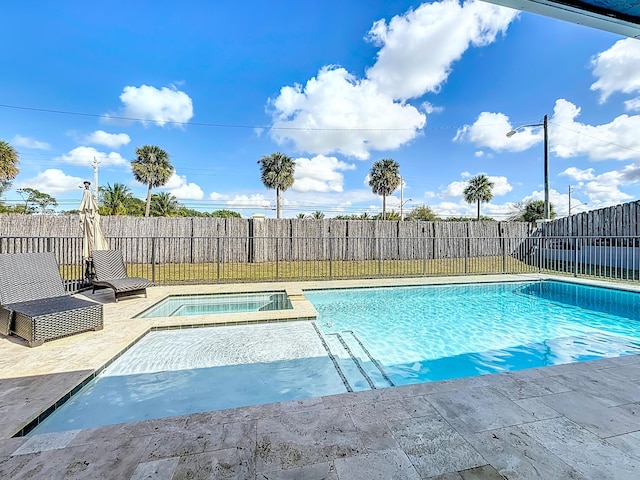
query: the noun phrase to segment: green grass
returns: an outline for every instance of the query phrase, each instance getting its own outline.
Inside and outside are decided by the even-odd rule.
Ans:
[[[510,257],[504,258],[500,256],[463,259],[412,260],[324,261],[303,261],[251,263],[236,263],[162,264],[153,265],[147,264],[135,264],[127,266],[131,276],[142,276],[153,280],[158,284],[195,283],[218,283],[293,280],[337,279],[391,277],[432,276],[536,272],[535,268]]]
[[[312,280],[413,277],[430,276],[453,276],[516,273],[544,273],[565,276],[574,276],[571,265],[555,264],[553,269],[540,269],[510,257],[494,256],[492,257],[454,258],[423,260],[310,261],[302,261],[251,263],[239,263],[155,264],[128,264],[127,268],[130,276],[139,276],[154,280],[157,285],[184,284],[197,284]],[[582,268],[578,273],[579,277],[593,278],[626,283],[637,283],[640,278],[640,272],[598,267]],[[65,280],[80,281],[84,278],[84,268],[79,265],[66,265],[61,267],[61,274]]]

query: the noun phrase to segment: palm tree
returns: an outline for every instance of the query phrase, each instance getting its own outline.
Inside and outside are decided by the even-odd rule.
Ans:
[[[0,181],[6,189],[6,183],[18,176],[19,170],[17,166],[19,162],[19,154],[9,143],[0,140]]]
[[[131,190],[125,185],[121,183],[115,183],[111,186],[108,182],[106,187],[99,187],[99,192],[100,202],[102,209],[101,214],[106,215],[127,215],[128,211],[127,206],[133,196]]]
[[[156,194],[152,194],[151,211],[152,216],[172,217],[180,210],[180,205],[175,196],[167,192],[163,192]]]
[[[264,156],[257,162],[261,164],[261,179],[263,183],[267,188],[276,190],[276,205],[277,219],[281,218],[281,192],[285,191],[293,185],[294,181],[295,162],[289,157],[281,153],[277,152],[267,156]]]
[[[481,174],[470,179],[467,186],[463,192],[465,201],[468,203],[477,203],[477,220],[480,220],[480,209],[481,203],[488,202],[493,198],[492,189],[494,185],[486,175]]]
[[[369,185],[372,189],[373,193],[383,197],[382,220],[386,219],[386,197],[394,192],[400,184],[401,180],[399,172],[399,164],[391,159],[382,159],[374,163],[369,174]]]
[[[521,203],[516,205],[517,211],[508,219],[512,221],[520,221],[533,223],[534,222],[545,218],[544,206],[545,204],[543,200],[532,200],[523,205]],[[550,213],[550,218],[556,218],[556,213],[553,204],[550,203],[549,207]]]
[[[150,209],[152,188],[165,185],[173,173],[175,168],[170,163],[168,153],[156,146],[148,145],[143,146],[135,149],[136,157],[131,163],[133,174],[136,180],[141,183],[148,186],[146,201],[145,217],[149,217]]]
[[[325,215],[322,211],[316,210],[318,211],[314,211],[311,216],[314,219],[324,219]]]

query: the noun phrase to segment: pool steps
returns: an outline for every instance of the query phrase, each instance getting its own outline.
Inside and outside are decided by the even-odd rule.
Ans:
[[[347,391],[360,391],[395,386],[380,364],[373,358],[353,331],[349,330],[325,334],[321,334],[316,326],[316,331],[321,338],[323,344],[345,384]]]

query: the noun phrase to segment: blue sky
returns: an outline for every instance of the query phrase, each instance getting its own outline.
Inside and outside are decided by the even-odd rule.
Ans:
[[[258,159],[279,150],[297,161],[295,183],[283,196],[285,218],[321,210],[327,215],[380,212],[382,200],[371,192],[366,177],[374,161],[390,157],[400,163],[406,212],[416,205],[428,205],[440,216],[475,216],[475,206],[464,203],[461,193],[469,177],[484,173],[494,181],[494,200],[483,207],[483,214],[505,220],[517,202],[543,198],[543,145],[541,128],[524,128],[509,139],[505,134],[518,125],[539,123],[549,114],[551,201],[560,216],[568,213],[568,188],[572,186],[572,213],[639,199],[640,191],[640,42],[610,33],[481,2],[343,1],[155,1],[114,1],[98,4],[91,2],[11,2],[4,6],[0,41],[3,67],[0,76],[0,138],[12,144],[20,154],[20,173],[4,201],[19,201],[16,188],[31,187],[55,196],[61,211],[78,208],[83,180],[93,181],[92,160],[99,160],[99,185],[123,183],[142,199],[147,189],[134,181],[130,167],[135,148],[150,143],[168,151],[177,173],[164,188],[187,207],[209,211],[228,207],[248,217],[257,212],[274,217],[275,193],[261,185]],[[400,189],[387,202],[388,208],[399,211]]]

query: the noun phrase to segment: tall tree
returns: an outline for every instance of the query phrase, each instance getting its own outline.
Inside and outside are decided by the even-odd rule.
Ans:
[[[276,205],[277,219],[281,218],[281,192],[285,191],[292,186],[294,182],[295,162],[289,157],[279,152],[263,157],[257,162],[261,165],[261,181],[267,188],[276,190]]]
[[[46,193],[44,193],[32,188],[24,188],[16,190],[19,195],[20,194],[25,202],[24,209],[24,213],[33,213],[40,209],[41,213],[45,213],[50,206],[54,207],[58,205],[56,199],[52,196]]]
[[[19,173],[18,165],[19,161],[19,154],[10,144],[4,141],[0,140],[0,194],[9,187],[10,183]]]
[[[100,213],[104,215],[127,215],[128,213],[127,205],[133,196],[131,190],[125,185],[121,183],[115,183],[111,186],[108,182],[106,187],[99,187],[99,195],[100,205],[102,208]]]
[[[508,219],[513,221],[534,222],[545,218],[544,205],[544,200],[532,200],[523,205],[521,204],[516,205],[517,211]],[[550,209],[550,218],[556,218],[556,213],[553,204],[550,203],[549,207]]]
[[[152,195],[151,206],[151,216],[158,216],[167,217],[176,216],[181,206],[175,196],[167,192],[163,192]]]
[[[465,201],[470,204],[477,203],[477,220],[480,220],[481,215],[480,214],[481,203],[489,202],[493,197],[492,190],[494,183],[490,181],[486,175],[481,174],[470,179],[463,192]]]
[[[174,171],[174,168],[170,162],[168,153],[156,146],[147,145],[135,149],[136,157],[131,163],[133,174],[136,180],[141,183],[148,186],[146,201],[145,217],[149,216],[150,212],[152,189],[166,184]]]
[[[418,206],[412,209],[410,213],[405,217],[405,220],[410,221],[438,221],[439,219],[430,207],[426,205],[421,205],[423,206]]]
[[[386,219],[386,196],[390,195],[400,186],[401,178],[399,172],[399,164],[391,159],[382,159],[374,163],[369,174],[369,184],[374,194],[381,195],[383,199],[382,220]]]

